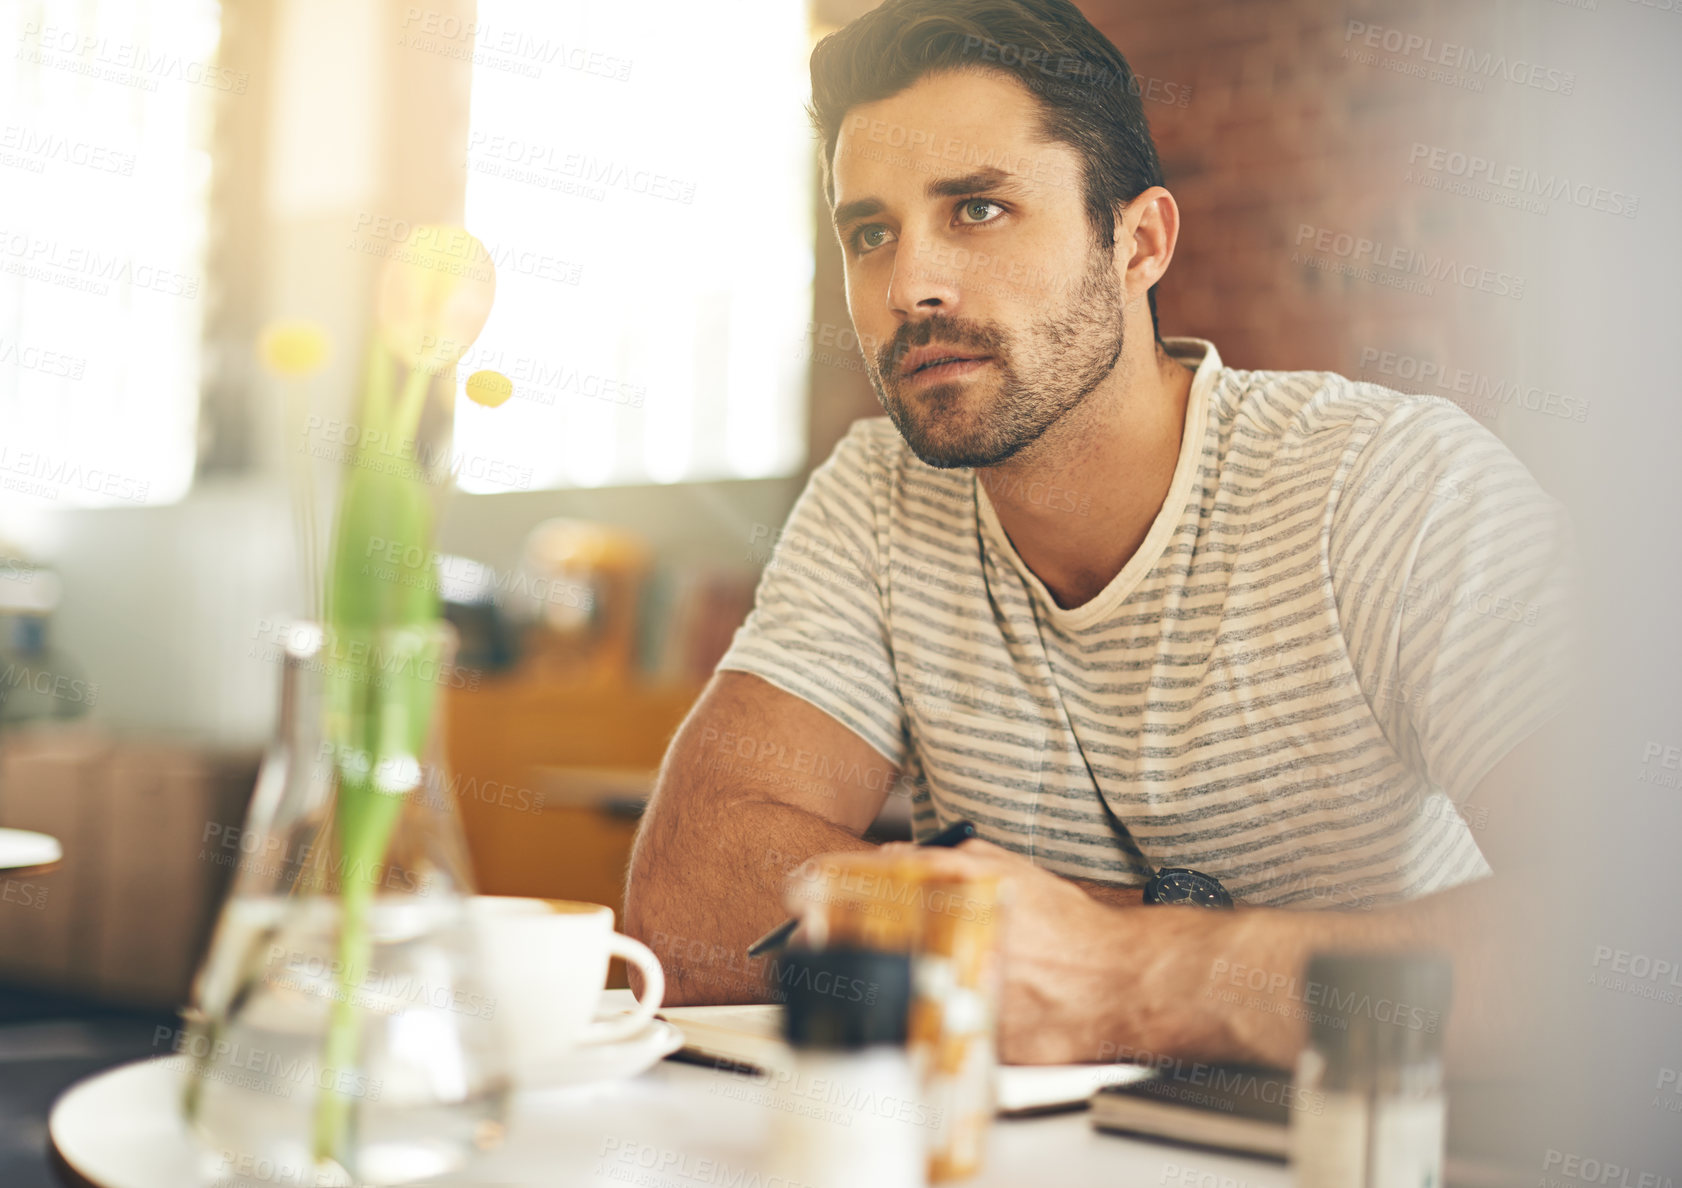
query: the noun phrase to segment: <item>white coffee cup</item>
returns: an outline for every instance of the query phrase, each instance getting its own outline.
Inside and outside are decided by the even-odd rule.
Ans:
[[[517,1081],[539,1080],[580,1043],[614,1043],[637,1034],[649,1024],[662,1002],[665,978],[657,956],[641,942],[614,931],[612,908],[584,902],[476,895],[470,902],[471,918],[477,931],[487,987],[494,998],[496,1015],[509,1042],[510,1068]],[[635,965],[643,976],[643,989],[636,1010],[622,1017],[595,1022],[612,955]]]

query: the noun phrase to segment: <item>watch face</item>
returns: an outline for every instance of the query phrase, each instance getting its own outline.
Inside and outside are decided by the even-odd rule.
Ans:
[[[1214,908],[1230,908],[1234,905],[1230,896],[1218,880],[1191,868],[1162,868],[1147,884],[1144,896],[1144,902],[1158,904],[1185,904]]]

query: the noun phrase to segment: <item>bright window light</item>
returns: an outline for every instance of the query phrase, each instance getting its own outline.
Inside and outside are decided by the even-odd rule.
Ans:
[[[192,482],[196,451],[212,103],[219,91],[244,91],[244,80],[216,64],[220,6],[206,0],[131,0],[127,3],[27,0],[0,8],[0,33],[13,41],[0,61],[0,506],[87,507],[167,503],[183,497]]]
[[[806,388],[805,355],[812,277],[811,176],[816,148],[806,119],[808,29],[803,5],[792,0],[736,0],[727,11],[688,0],[567,0],[551,3],[480,0],[475,35],[465,225],[485,243],[497,266],[496,305],[483,335],[457,368],[458,385],[477,369],[494,367],[514,380],[514,397],[496,410],[456,401],[455,448],[463,489],[487,492],[509,488],[478,477],[521,473],[537,488],[787,475],[803,462]],[[430,30],[445,53],[451,29]]]

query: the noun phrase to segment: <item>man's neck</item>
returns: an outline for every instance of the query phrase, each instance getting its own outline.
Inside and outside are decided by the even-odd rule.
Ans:
[[[1061,608],[1073,608],[1088,602],[1108,585],[1140,548],[1165,501],[1180,453],[1193,372],[1155,349],[1154,340],[1143,360],[1130,360],[1126,351],[1110,377],[1036,443],[1005,463],[976,471],[1000,522],[1024,563],[1045,585]]]

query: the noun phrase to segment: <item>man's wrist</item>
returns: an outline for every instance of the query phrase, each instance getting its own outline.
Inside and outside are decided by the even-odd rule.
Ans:
[[[1092,898],[1109,907],[1142,906],[1143,887],[1139,886],[1130,886],[1077,878],[1071,880]]]
[[[1251,928],[1253,912],[1158,908],[1134,910],[1106,907],[1104,926],[1115,942],[1103,947],[1094,975],[1103,988],[1097,1038],[1087,1059],[1147,1061],[1169,1056],[1210,1061],[1265,1060],[1276,1063],[1282,1054],[1268,1044],[1279,1022],[1264,1011],[1247,1009],[1241,994],[1235,1004],[1223,971],[1246,964],[1258,939]]]
[[[1199,1025],[1216,1059],[1266,1063],[1284,1067],[1290,1064],[1299,1045],[1291,1037],[1297,1028],[1277,1013],[1273,999],[1273,988],[1294,982],[1297,970],[1288,953],[1292,946],[1279,938],[1280,913],[1266,909],[1241,909],[1235,912],[1210,913],[1207,942],[1199,951],[1196,967],[1188,971],[1200,1013]],[[1266,969],[1265,987],[1260,993],[1252,988],[1253,970]]]

